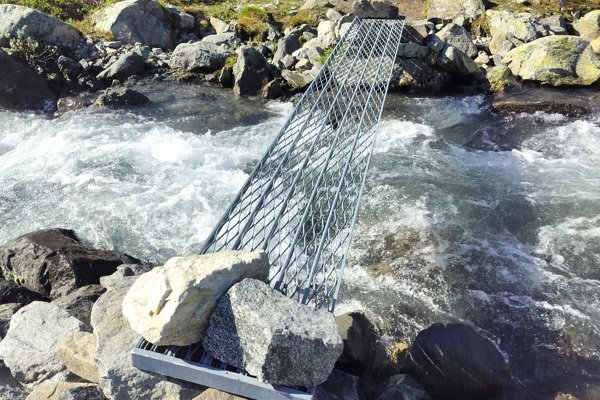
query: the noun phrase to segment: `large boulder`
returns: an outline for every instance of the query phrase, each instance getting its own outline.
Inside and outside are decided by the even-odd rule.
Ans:
[[[71,316],[58,306],[49,303],[39,302],[34,302],[22,308],[12,317],[9,329],[5,338],[0,343],[0,357],[10,369],[13,376],[18,379],[23,386],[30,389],[42,382],[48,380],[57,382],[65,380],[69,372],[56,353],[56,346],[65,338],[76,332],[85,331],[90,331],[89,327]]]
[[[0,48],[0,108],[15,110],[33,110],[44,109],[48,102],[55,102],[58,96],[56,92],[51,88],[47,81],[37,74],[31,68],[27,67],[20,63]]]
[[[438,67],[446,71],[456,78],[465,79],[471,77],[479,70],[479,66],[466,54],[454,46],[441,40],[440,38],[435,35],[430,35],[424,39],[424,43],[431,49],[434,56],[433,59]]]
[[[268,63],[264,56],[255,48],[247,46],[241,46],[236,52],[237,56],[237,61],[233,67],[234,83],[234,93],[241,95],[257,95],[265,84],[270,80],[270,68]]]
[[[90,318],[93,305],[97,299],[106,291],[103,287],[97,284],[87,285],[80,288],[74,292],[59,298],[52,301],[52,303],[64,309],[72,316],[89,325],[91,323]]]
[[[137,260],[124,254],[105,250],[99,250],[81,243],[72,230],[62,229],[46,229],[26,234],[15,239],[0,247],[0,269],[5,279],[17,282],[22,286],[50,298],[57,298],[75,291],[80,287],[90,284],[97,284],[101,276],[112,274],[120,264],[139,262]]]
[[[336,326],[334,316],[325,310],[316,311],[313,306],[302,305],[294,299],[289,298],[260,281],[253,279],[246,279],[232,287],[219,303],[211,317],[208,329],[203,341],[204,348],[214,357],[237,367],[244,369],[262,381],[276,385],[309,387],[318,385],[327,379],[343,349],[343,343]]]
[[[511,373],[503,356],[494,344],[480,335],[470,325],[455,323],[448,324],[435,324],[420,332],[415,339],[405,366],[410,375],[415,377],[432,397],[440,396],[451,398],[491,398],[511,383]]]
[[[591,42],[600,37],[600,10],[596,10],[588,13],[573,25],[573,29],[583,38]]]
[[[170,24],[167,20],[165,12],[163,8],[157,0],[125,0],[116,3],[93,14],[91,19],[96,29],[102,31],[111,33],[115,39],[128,44],[134,44],[137,42],[153,47],[172,48],[174,42],[176,31],[172,29]]]
[[[211,43],[203,42],[198,42],[194,43],[182,43],[176,47],[171,56],[169,63],[172,69],[190,72],[210,73],[220,69],[224,66],[226,60],[229,54],[226,50],[221,47]]]
[[[43,301],[48,299],[36,292],[31,291],[19,285],[13,281],[7,281],[0,278],[0,304],[14,303],[18,303],[22,305],[26,305],[34,301]]]
[[[23,6],[8,4],[0,4],[0,47],[9,47],[10,38],[17,38],[20,30],[24,38],[31,38],[40,43],[57,46],[70,45],[74,44],[82,40],[82,35],[77,29],[56,18],[33,9]]]
[[[98,367],[95,361],[94,356],[97,345],[96,338],[92,333],[86,332],[76,332],[72,335],[67,337],[57,344],[56,351],[58,356],[71,373],[93,383],[99,383],[99,378]]]
[[[95,356],[98,365],[100,382],[99,386],[106,397],[112,400],[152,399],[171,400],[189,399],[198,395],[200,390],[180,383],[175,383],[171,380],[162,376],[145,372],[132,366],[131,361],[131,353],[140,338],[139,334],[131,329],[122,312],[123,299],[131,286],[138,278],[138,270],[130,268],[120,269],[112,275],[101,278],[101,284],[108,290],[98,300],[94,306],[91,317],[93,332],[96,337],[97,346]]]
[[[447,72],[438,70],[432,67],[420,58],[397,58],[394,67],[391,86],[407,92],[432,94],[439,93],[451,79],[451,75]]]
[[[492,54],[499,54],[503,55],[508,51],[513,48],[532,41],[545,35],[548,33],[542,22],[536,17],[529,13],[514,13],[504,9],[502,10],[490,10],[486,11],[486,19],[492,40],[489,46]]]
[[[482,0],[432,0],[432,1],[427,11],[427,19],[436,23],[451,21],[453,21],[461,25],[468,24],[485,12],[485,7]]]
[[[132,50],[121,55],[116,61],[109,65],[102,71],[97,76],[98,79],[105,80],[112,82],[113,79],[123,81],[132,76],[140,74],[146,71],[146,59],[138,52]]]
[[[442,40],[450,44],[469,56],[470,58],[474,58],[478,55],[478,51],[468,31],[463,27],[454,23],[451,23],[435,34]]]
[[[211,313],[220,297],[234,284],[248,277],[267,280],[269,268],[268,256],[263,252],[246,253],[235,251],[228,251],[197,256],[174,257],[166,262],[164,266],[155,268],[142,276],[136,281],[128,292],[123,302],[123,313],[132,328],[153,344],[162,345],[187,345],[198,342],[202,339]]]
[[[359,0],[353,3],[353,11],[356,16],[360,18],[398,18],[398,7],[389,0]]]
[[[548,36],[534,41],[511,50],[502,61],[510,68],[512,74],[525,80],[534,81],[553,86],[568,85],[589,85],[597,81],[600,77],[600,61],[587,40],[573,36]]]

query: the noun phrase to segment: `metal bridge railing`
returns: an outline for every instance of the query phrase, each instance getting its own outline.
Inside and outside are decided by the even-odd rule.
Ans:
[[[375,139],[375,129],[381,115],[404,26],[404,19],[356,19],[335,48],[318,75],[306,91],[289,118],[200,250],[200,254],[228,250],[266,250],[271,264],[269,282],[274,288],[304,304],[333,311],[341,283],[348,251]],[[134,366],[257,399],[295,398],[312,399],[310,388],[290,396],[288,389],[273,387],[246,376],[243,371],[237,371],[235,378],[221,376],[233,373],[228,367],[214,368],[214,361],[195,346],[159,348],[143,339],[133,353]],[[201,375],[190,374],[190,367]],[[187,366],[181,368],[182,359]]]

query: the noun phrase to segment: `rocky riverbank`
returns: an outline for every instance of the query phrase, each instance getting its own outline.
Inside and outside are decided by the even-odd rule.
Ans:
[[[0,49],[0,107],[12,109],[44,109],[49,112],[80,107],[95,103],[102,106],[137,105],[149,100],[130,89],[141,77],[231,88],[239,95],[260,96],[271,99],[284,93],[301,90],[312,82],[331,51],[356,16],[392,18],[398,16],[398,7],[385,1],[361,1],[353,3],[341,1],[308,1],[301,8],[322,11],[318,25],[278,26],[268,14],[276,5],[248,6],[241,11],[254,12],[266,21],[252,29],[235,20],[226,21],[200,13],[192,15],[174,6],[164,7],[155,1],[126,0],[100,10],[90,17],[95,33],[106,38],[85,36],[68,24],[40,12],[16,5],[0,5],[0,44],[5,50]],[[409,18],[398,55],[391,89],[413,93],[434,94],[456,91],[495,93],[519,89],[524,85],[597,87],[600,76],[600,10],[585,14],[555,7],[527,7],[528,2],[519,2],[519,12],[500,6],[488,9],[481,0],[433,0],[424,11],[425,19]]]
[[[303,306],[274,292],[262,282],[268,275],[268,263],[265,254],[235,252],[172,258],[162,268],[145,265],[128,255],[94,249],[81,243],[72,230],[50,229],[24,235],[0,247],[0,327],[0,374],[0,398],[15,399],[239,399],[233,396],[137,369],[131,365],[131,352],[143,333],[158,343],[185,345],[202,340],[207,351],[251,372],[262,380],[276,384],[308,386],[317,385],[316,399],[374,399],[487,398],[502,399],[527,398],[528,394],[512,377],[505,358],[493,343],[476,332],[470,325],[457,323],[435,324],[420,333],[411,346],[401,343],[389,344],[382,335],[381,330],[367,315],[354,312],[333,318],[332,314]],[[289,315],[294,315],[294,324],[288,326]],[[334,362],[337,368],[331,375]]]

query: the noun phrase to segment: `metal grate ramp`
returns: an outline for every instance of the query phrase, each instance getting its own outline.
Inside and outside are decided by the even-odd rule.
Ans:
[[[356,18],[335,48],[320,72],[304,94],[291,115],[201,249],[200,254],[224,250],[267,251],[271,265],[269,281],[274,288],[304,304],[319,308],[324,307],[333,312],[341,283],[348,251],[375,139],[375,129],[381,115],[404,26],[404,19],[362,19]],[[314,388],[284,388],[262,383],[245,372],[211,358],[200,345],[157,347],[142,338],[132,353],[133,366],[251,398],[265,400],[287,399],[310,400],[314,392]]]

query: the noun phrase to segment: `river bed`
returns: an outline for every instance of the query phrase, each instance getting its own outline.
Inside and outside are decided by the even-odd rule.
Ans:
[[[587,117],[572,119],[553,114],[492,114],[482,96],[421,98],[391,94],[387,102],[366,187],[337,312],[363,310],[374,315],[390,342],[410,342],[418,331],[437,321],[471,321],[504,352],[519,382],[541,398],[552,398],[560,391],[591,399],[600,398],[600,114],[596,109]],[[195,253],[294,107],[289,103],[251,99],[235,100],[230,92],[184,85],[156,83],[141,87],[154,103],[143,107],[124,110],[89,109],[70,112],[53,119],[36,114],[0,111],[0,243],[36,229],[58,227],[74,229],[81,239],[95,246],[116,250],[160,264],[176,254]]]

